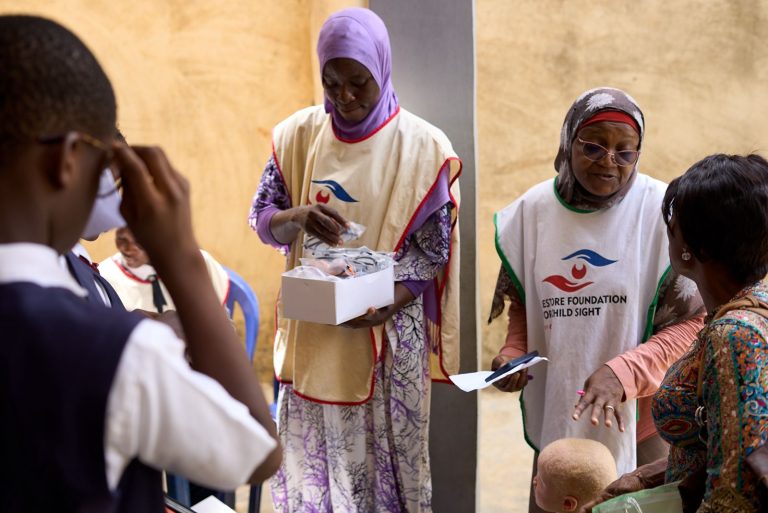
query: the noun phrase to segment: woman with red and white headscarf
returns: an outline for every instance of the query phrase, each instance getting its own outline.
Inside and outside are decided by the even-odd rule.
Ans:
[[[367,226],[357,244],[395,253],[395,305],[370,312],[341,326],[329,326],[284,319],[278,303],[278,327],[275,343],[275,371],[281,383],[278,401],[278,429],[285,451],[283,465],[272,482],[273,501],[278,512],[333,511],[356,512],[431,512],[431,485],[428,448],[430,381],[443,379],[458,370],[458,176],[462,165],[443,132],[400,107],[391,82],[391,54],[386,26],[372,11],[354,7],[332,14],[322,27],[317,48],[326,104],[301,110],[277,125],[273,134],[273,151],[254,199],[249,221],[263,241],[286,252],[288,269],[298,264],[303,251],[300,233],[313,235],[332,245],[340,243],[341,231],[349,219]]]
[[[667,449],[654,430],[648,402],[669,367],[689,346],[701,326],[703,305],[693,283],[670,270],[666,231],[661,214],[661,203],[667,185],[637,171],[644,131],[644,116],[635,101],[621,90],[600,87],[583,93],[574,103],[565,118],[555,165],[558,176],[535,186],[496,215],[496,243],[502,262],[490,319],[502,314],[505,296],[510,300],[508,338],[492,365],[495,369],[508,360],[536,349],[550,361],[495,383],[502,391],[524,390],[521,396],[526,439],[536,452],[557,439],[569,437],[588,438],[602,442],[613,452],[620,473],[635,469],[638,461],[652,461],[664,455]],[[539,511],[532,501],[530,511]]]

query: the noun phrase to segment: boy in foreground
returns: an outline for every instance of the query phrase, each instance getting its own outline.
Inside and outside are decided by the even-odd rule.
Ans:
[[[4,457],[0,478],[4,511],[163,512],[161,468],[216,488],[231,489],[243,482],[260,483],[278,468],[281,456],[269,410],[242,347],[214,293],[191,227],[188,182],[173,169],[160,148],[130,147],[114,140],[116,108],[111,84],[93,55],[74,34],[50,20],[28,16],[0,16],[0,181],[0,452]],[[184,358],[185,346],[168,327],[143,317],[83,301],[84,291],[59,264],[57,256],[70,250],[82,233],[98,191],[101,174],[108,166],[118,170],[123,184],[121,214],[146,250],[173,298],[186,335],[190,365]]]

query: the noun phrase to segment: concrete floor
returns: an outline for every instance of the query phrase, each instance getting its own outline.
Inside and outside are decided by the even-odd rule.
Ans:
[[[522,432],[521,414],[519,406],[519,394],[507,394],[491,389],[480,391],[480,427],[477,513],[526,513],[527,509],[533,452],[525,443]],[[260,513],[274,513],[273,509],[268,484],[265,483]],[[247,487],[238,490],[237,513],[247,513]],[[461,512],[435,512],[439,513],[463,513]]]

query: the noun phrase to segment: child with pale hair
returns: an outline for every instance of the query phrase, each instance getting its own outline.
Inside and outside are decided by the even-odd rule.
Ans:
[[[599,442],[587,439],[565,438],[551,443],[540,452],[537,462],[537,472],[533,479],[536,504],[545,511],[558,513],[576,511],[579,507],[596,498],[603,489],[617,478],[616,462],[608,448]]]

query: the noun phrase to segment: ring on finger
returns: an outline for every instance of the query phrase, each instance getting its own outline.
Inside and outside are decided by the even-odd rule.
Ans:
[[[610,405],[603,406],[606,411],[609,410],[612,412],[616,411],[615,410],[615,407]]]

